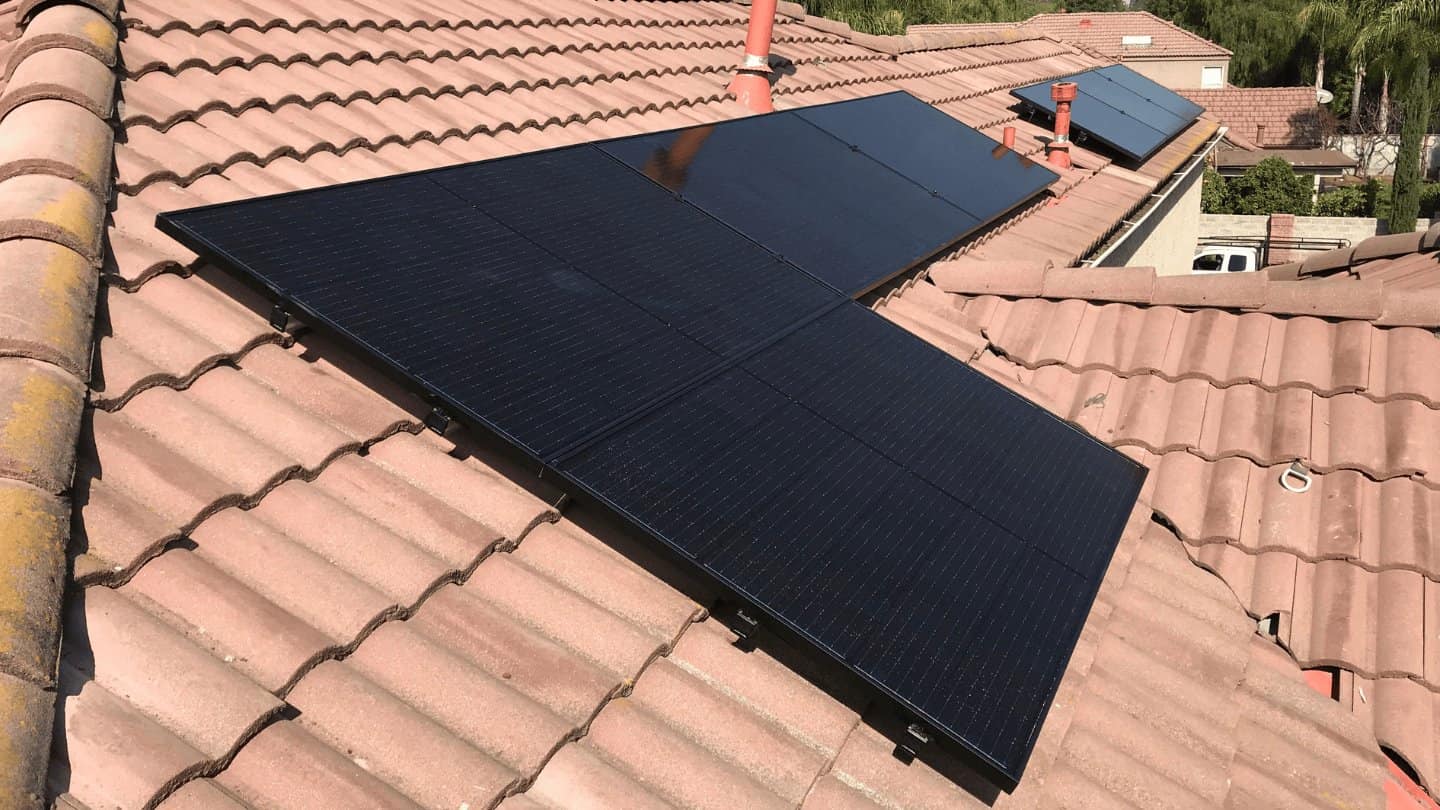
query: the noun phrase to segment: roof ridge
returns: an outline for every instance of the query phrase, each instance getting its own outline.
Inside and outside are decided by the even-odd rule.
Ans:
[[[92,351],[92,331],[103,248],[102,231],[111,189],[115,76],[118,42],[114,2],[53,3],[23,0],[14,9],[14,22],[24,30],[11,49],[0,107],[0,240],[0,406],[0,500],[0,533],[10,547],[8,569],[0,572],[0,602],[13,607],[0,614],[0,707],[0,732],[12,740],[9,752],[0,756],[0,795],[20,806],[42,806],[48,765],[58,657],[60,605],[67,575],[65,562],[71,522],[70,493]]]
[[[1440,329],[1440,290],[1406,290],[1389,288],[1372,279],[1341,285],[1313,284],[1272,279],[1268,273],[1253,273],[1218,276],[1157,276],[1153,268],[1050,268],[1037,263],[997,263],[966,256],[934,264],[929,271],[931,279],[946,292],[1018,298],[1074,299],[1196,309],[1222,309],[1290,316],[1303,315],[1344,320],[1366,320],[1377,326],[1409,326]]]
[[[918,52],[1002,44],[1055,38],[1038,33],[1020,31],[1019,23],[1003,31],[932,31],[920,30],[900,35],[877,35],[854,31],[846,22],[809,14],[798,3],[782,2],[777,5],[780,12],[812,28],[847,39],[853,44],[893,56]],[[743,5],[748,5],[747,0],[735,0]]]
[[[1316,279],[1334,275],[1338,277],[1341,271],[1353,278],[1361,278],[1354,265],[1365,262],[1440,251],[1440,221],[1436,221],[1425,231],[1378,235],[1367,238],[1355,245],[1311,254],[1303,260],[1268,267],[1264,270],[1272,280],[1295,280]]]

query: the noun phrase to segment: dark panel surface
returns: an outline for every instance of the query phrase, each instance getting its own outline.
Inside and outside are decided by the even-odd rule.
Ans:
[[[1065,79],[1077,83],[1078,95],[1071,108],[1072,127],[1136,160],[1146,159],[1191,123],[1203,110],[1172,91],[1150,81],[1121,65],[1113,65],[1105,68],[1089,70]],[[1048,81],[1012,90],[1012,95],[1052,115],[1056,106],[1049,96],[1052,82]]]
[[[795,114],[861,151],[974,216],[985,224],[1049,187],[1059,177],[1042,164],[1026,158],[907,93],[897,92],[867,99],[867,105],[832,104],[794,110]]]
[[[491,217],[461,197],[478,182],[458,171],[408,175],[166,215],[167,229],[188,235],[186,243],[249,271],[280,296],[355,337],[407,374],[460,403],[540,459],[548,457],[741,349],[840,299],[839,295],[588,147],[538,156],[539,161],[493,162],[495,209],[515,220],[513,226]],[[508,184],[531,162],[538,177],[550,170],[565,173],[564,192],[585,199],[606,196],[629,207],[601,210],[601,218],[636,217],[660,224],[652,239],[619,239],[594,219],[591,205],[552,208],[529,221],[513,205]]]
[[[858,305],[845,305],[560,464],[561,469],[684,554],[1013,778],[1019,777],[1143,478],[1143,469]]]
[[[686,200],[847,294],[857,294],[900,272],[981,226],[980,218],[931,194],[926,188],[787,112],[668,132],[609,141],[598,146],[635,170],[650,173]],[[685,155],[685,171],[665,171],[658,167],[672,166],[678,155]]]
[[[1097,69],[1093,72],[1125,87],[1146,100],[1184,119],[1192,120],[1205,111],[1203,107],[1149,78],[1121,65],[1111,65]]]

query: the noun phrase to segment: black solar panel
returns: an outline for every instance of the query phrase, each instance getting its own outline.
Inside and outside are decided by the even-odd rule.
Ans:
[[[1192,120],[1205,111],[1203,107],[1168,88],[1122,65],[1111,65],[1093,70],[1093,72],[1119,84],[1145,99],[1182,118]]]
[[[901,91],[869,99],[866,105],[833,104],[795,110],[797,116],[821,128],[921,186],[939,193],[942,198],[986,224],[1048,187],[1058,176],[1045,166],[1000,145],[978,131],[959,124],[943,112]]]
[[[976,131],[901,91],[878,97],[606,142],[599,147],[634,169],[660,177],[677,194],[838,289],[851,295],[862,293],[960,239],[1043,190],[1057,177],[1049,170],[1020,158]],[[685,173],[662,173],[678,152],[690,156]]]
[[[1037,188],[1036,168],[1000,153],[971,176],[944,151],[984,145],[921,132],[907,150],[866,119],[872,113],[904,125],[891,136],[942,124],[898,97],[749,120],[560,150],[160,215],[161,229],[264,289],[292,315],[342,336],[399,372],[449,412],[497,433],[642,527],[776,627],[793,631],[830,661],[869,683],[884,704],[994,768],[1002,781],[1018,779],[1143,477],[1143,469],[854,302],[846,296],[924,255],[947,222],[972,221],[1009,199],[965,194],[967,177]],[[725,182],[721,169],[749,149],[779,151],[767,180]],[[714,146],[715,164],[696,158]]]
[[[1136,160],[1145,160],[1193,122],[1204,109],[1119,64],[1084,72],[1065,78],[1077,84],[1078,95],[1071,108],[1072,127]],[[1051,80],[1012,90],[1012,94],[1028,104],[1053,115],[1056,106],[1050,96]]]
[[[930,726],[970,747],[1003,773],[1018,779],[1145,474],[1136,464],[858,305],[846,304],[560,464],[560,470],[918,713]]]

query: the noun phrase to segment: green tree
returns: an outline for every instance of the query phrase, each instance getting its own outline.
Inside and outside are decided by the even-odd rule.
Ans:
[[[1126,10],[1122,0],[1069,0],[1064,5],[1067,10],[1073,12],[1116,12]]]
[[[1209,214],[1226,214],[1233,213],[1226,179],[1213,168],[1206,166],[1202,181],[1202,212]]]
[[[1279,157],[1269,157],[1250,168],[1242,175],[1228,182],[1228,193],[1233,214],[1267,215],[1274,213],[1286,213],[1298,215],[1310,215],[1312,208],[1311,197],[1313,188],[1307,179],[1296,174],[1288,163]]]
[[[1435,92],[1431,88],[1432,62],[1440,58],[1440,0],[1365,0],[1364,22],[1355,38],[1353,49],[1360,61],[1381,63],[1388,69],[1394,82],[1401,115],[1401,130],[1394,179],[1391,190],[1389,226],[1392,233],[1413,230],[1419,215],[1422,182],[1421,153],[1425,133],[1432,116]]]
[[[1314,215],[1319,216],[1346,217],[1362,217],[1370,214],[1364,189],[1356,186],[1350,186],[1330,190],[1319,195],[1314,207]]]
[[[1302,9],[1298,18],[1300,25],[1316,42],[1315,86],[1319,91],[1324,85],[1327,47],[1348,54],[1348,47],[1356,32],[1358,25],[1354,0],[1309,0]]]

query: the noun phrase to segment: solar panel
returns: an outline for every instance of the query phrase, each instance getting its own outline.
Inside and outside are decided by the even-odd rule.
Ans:
[[[1137,465],[859,305],[847,303],[682,395],[672,406],[646,416],[559,463],[560,469],[698,565],[920,715],[929,726],[971,747],[1001,772],[1018,779],[1144,476]]]
[[[1077,83],[1077,97],[1071,108],[1072,127],[1135,160],[1145,160],[1193,122],[1204,109],[1119,64],[1071,75],[1064,80]],[[1012,90],[1013,95],[1030,105],[1053,115],[1056,106],[1050,96],[1051,80]]]
[[[162,215],[160,226],[200,252],[248,272],[278,298],[348,334],[427,387],[468,405],[473,414],[540,459],[548,457],[671,388],[812,312],[841,300],[837,293],[588,147],[484,163],[483,177],[466,167],[368,181]],[[554,205],[536,215],[515,204],[527,192]],[[617,238],[614,227],[634,216],[637,225],[625,239]],[[466,198],[488,188],[494,196],[481,204]],[[561,382],[574,389],[558,397]]]
[[[842,291],[855,296],[870,289],[965,236],[1038,193],[1057,178],[1052,172],[1005,151],[995,159],[996,142],[901,91],[877,97],[605,142],[599,147],[632,168],[655,175],[677,154],[687,154],[686,172],[667,176],[665,185],[682,197]]]
[[[941,197],[986,224],[1043,190],[1057,179],[1057,175],[1043,165],[1002,146],[981,133],[957,122],[945,113],[901,91],[872,98],[866,105],[833,104],[795,110],[796,115],[828,132],[924,188],[937,192]]]
[[[912,263],[944,229],[1005,205],[1007,197],[973,200],[965,195],[967,176],[1037,188],[1034,167],[1001,155],[971,176],[944,151],[984,145],[921,132],[907,152],[866,119],[873,113],[918,129],[943,124],[889,96],[872,106],[832,107],[558,150],[159,215],[160,228],[265,291],[288,313],[342,336],[404,377],[448,412],[499,435],[636,524],[773,627],[796,635],[825,661],[866,682],[882,705],[933,732],[939,745],[978,757],[1004,782],[1018,780],[1143,477],[1142,468],[850,300],[848,293],[896,273],[895,264],[864,268],[858,261]],[[722,168],[748,149],[779,150],[768,180],[724,183]],[[744,210],[759,199],[777,225]],[[856,233],[885,243],[867,248]],[[912,216],[892,216],[903,200]],[[714,164],[696,158],[715,147]]]

